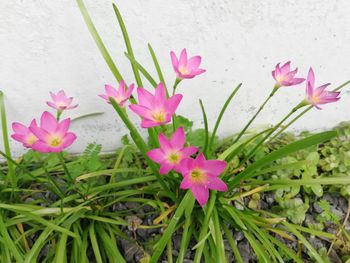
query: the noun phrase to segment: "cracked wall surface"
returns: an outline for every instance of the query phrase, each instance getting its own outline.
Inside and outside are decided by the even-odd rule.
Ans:
[[[213,124],[225,99],[240,81],[243,85],[223,119],[219,134],[223,136],[238,131],[248,120],[273,87],[271,72],[276,63],[291,60],[294,66],[298,66],[301,74],[306,75],[308,68],[313,65],[316,76],[316,84],[331,82],[333,88],[350,78],[350,0],[287,0],[283,1],[277,0],[214,0],[173,1],[167,0],[121,0],[117,2],[127,26],[137,59],[156,77],[146,43],[151,43],[159,58],[168,86],[172,85],[175,77],[170,62],[169,52],[174,49],[177,53],[185,46],[189,53],[202,55],[202,67],[207,69],[207,73],[191,80],[183,81],[177,90],[185,95],[178,112],[194,120],[196,128],[202,125],[198,99],[202,97],[211,125]],[[116,83],[91,37],[75,2],[71,0],[48,1],[44,0],[14,0],[1,2],[0,13],[0,89],[5,93],[8,122],[17,121],[28,123],[34,117],[38,118],[43,110],[47,109],[45,101],[49,99],[48,92],[63,89],[79,103],[79,108],[66,114],[74,117],[94,112],[105,112],[102,116],[83,119],[75,122],[71,128],[78,134],[78,141],[70,148],[70,152],[81,152],[89,141],[101,143],[104,151],[110,151],[120,144],[120,138],[126,131],[111,107],[98,97],[106,83]],[[131,67],[123,53],[125,49],[121,34],[111,4],[109,0],[86,0],[86,5],[101,36],[127,83],[133,82]],[[339,103],[324,106],[322,111],[314,110],[293,126],[294,130],[329,128],[344,120],[350,120],[350,94],[346,91]],[[296,87],[283,88],[262,113],[255,126],[277,123],[304,95],[304,84]],[[22,145],[11,140],[12,151],[17,155],[23,152]],[[151,86],[145,81],[145,88]]]

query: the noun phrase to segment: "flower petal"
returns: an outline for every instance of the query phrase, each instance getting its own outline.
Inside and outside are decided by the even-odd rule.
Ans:
[[[163,151],[162,150],[158,148],[159,149],[153,149],[147,152],[147,156],[153,161],[159,164],[163,162],[165,160],[165,156]]]
[[[209,196],[209,190],[206,188],[202,186],[198,185],[192,185],[191,190],[191,191],[195,198],[201,206],[203,206],[207,203]]]
[[[57,128],[58,123],[54,116],[50,113],[46,111],[42,114],[40,124],[40,126],[43,130],[44,129],[49,132],[55,132]]]
[[[226,192],[228,188],[227,189],[227,185],[220,179],[215,177],[213,177],[209,179],[210,181],[208,187],[213,190],[221,191],[222,192]]]
[[[170,140],[170,145],[171,143],[172,148],[177,149],[182,149],[184,145],[185,141],[185,135],[183,127],[179,127],[173,134]]]

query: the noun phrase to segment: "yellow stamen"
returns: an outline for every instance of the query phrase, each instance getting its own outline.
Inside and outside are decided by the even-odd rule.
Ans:
[[[50,141],[49,144],[50,146],[55,147],[59,146],[62,142],[62,141],[61,139],[57,137],[53,137]]]
[[[176,152],[171,153],[168,157],[168,159],[169,163],[174,164],[178,164],[180,162],[181,158],[180,159],[180,154]]]
[[[37,138],[37,137],[32,134],[31,133],[27,139],[27,144],[30,145],[34,144],[38,139]]]
[[[154,120],[154,121],[159,122],[164,122],[166,119],[166,115],[164,111],[156,111],[158,112],[154,112],[152,115],[152,116]]]
[[[181,74],[185,75],[190,73],[186,67],[179,67],[179,69],[178,69]]]
[[[203,173],[203,171],[197,168],[193,170],[191,174],[192,183],[193,182],[202,182],[205,178],[205,173]]]

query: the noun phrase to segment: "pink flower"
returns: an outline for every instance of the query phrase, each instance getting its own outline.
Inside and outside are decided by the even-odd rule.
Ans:
[[[312,68],[310,68],[308,73],[306,87],[306,96],[305,100],[310,104],[314,105],[317,109],[322,109],[318,106],[320,105],[338,101],[340,99],[339,94],[340,96],[340,92],[336,92],[324,90],[331,84],[329,83],[325,84],[316,88],[315,87],[315,78],[314,73]]]
[[[276,81],[276,86],[278,87],[287,86],[291,86],[296,85],[301,83],[306,79],[302,78],[296,78],[294,77],[296,74],[298,70],[297,68],[291,72],[290,67],[290,61],[286,62],[282,67],[280,67],[280,63],[277,64],[275,70],[271,72],[273,77]]]
[[[73,99],[72,97],[67,97],[64,91],[62,90],[55,94],[51,92],[50,93],[51,97],[53,101],[52,102],[48,101],[47,104],[49,106],[57,110],[57,111],[61,111],[69,109],[73,109],[77,107],[79,105],[73,105],[71,106]]]
[[[142,88],[137,89],[139,103],[135,104],[129,105],[130,109],[140,116],[142,119],[141,127],[148,128],[161,125],[170,122],[172,116],[175,112],[182,98],[182,94],[177,94],[167,99],[165,88],[161,82],[155,90],[155,95]]]
[[[68,147],[75,141],[76,137],[75,133],[68,132],[69,127],[71,122],[69,118],[65,119],[60,122],[58,122],[52,114],[46,111],[41,115],[40,127],[36,126],[32,126],[28,129],[39,139],[31,146],[35,150],[43,153],[56,152],[60,152],[64,149]]]
[[[181,172],[184,177],[180,185],[180,189],[191,189],[192,193],[201,206],[205,205],[208,199],[209,195],[209,189],[225,192],[227,188],[226,184],[220,179],[217,177],[226,169],[227,163],[223,161],[217,160],[206,160],[203,154],[201,153],[195,159],[187,158],[181,161],[180,166]]]
[[[161,165],[160,168],[160,174],[167,174],[170,170],[174,169],[175,171],[180,172],[180,162],[185,158],[187,158],[198,151],[198,148],[192,146],[188,147],[184,147],[185,141],[185,135],[184,131],[182,127],[177,129],[169,140],[161,133],[157,136],[160,144],[160,148],[150,150],[147,154],[148,157],[155,162]]]
[[[12,138],[17,141],[21,142],[23,145],[24,146],[31,149],[32,145],[39,139],[30,131],[30,127],[37,127],[37,124],[35,119],[33,119],[29,127],[27,127],[21,123],[15,122],[12,124],[12,128],[15,133],[11,135]]]
[[[130,85],[128,89],[126,89],[126,86],[124,81],[122,79],[119,83],[119,89],[117,90],[113,87],[109,85],[105,85],[105,90],[106,94],[100,94],[99,96],[104,99],[109,103],[110,103],[109,98],[112,98],[122,107],[126,100],[127,101],[129,99],[134,88],[134,84]]]
[[[170,53],[172,64],[175,71],[179,79],[190,79],[205,72],[206,70],[198,68],[201,62],[201,57],[199,56],[195,56],[188,59],[186,50],[185,48],[181,51],[179,60],[173,51],[170,52]]]

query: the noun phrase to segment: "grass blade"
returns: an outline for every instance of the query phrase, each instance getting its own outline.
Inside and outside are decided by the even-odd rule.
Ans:
[[[151,45],[149,44],[148,43],[148,48],[150,53],[155,67],[158,75],[158,77],[161,83],[163,83],[166,90],[167,96],[168,98],[169,96],[169,95],[167,87],[162,71],[155,53]]]
[[[122,80],[123,79],[120,73],[112,59],[104,44],[95,27],[83,2],[83,0],[76,0],[82,15],[89,30],[99,49],[107,64],[118,82]]]
[[[113,2],[113,8],[117,18],[124,40],[127,50],[127,52],[130,56],[131,57],[135,59],[133,51],[129,37],[123,20],[118,8],[117,7]],[[138,68],[134,65],[136,64],[131,63],[132,68],[135,78],[138,87],[143,87],[139,72],[138,73]]]
[[[207,154],[208,142],[209,138],[208,123],[207,116],[205,111],[204,106],[201,99],[199,101],[202,113],[204,123],[205,137],[205,141],[203,149],[203,152],[206,157]]]
[[[136,61],[136,59],[129,54],[128,53],[124,53],[127,58],[129,59],[132,64],[133,65],[138,69],[149,82],[154,88],[157,86],[157,83],[148,72],[140,63]],[[142,87],[141,85],[140,87]]]
[[[253,176],[255,171],[276,160],[288,155],[292,153],[323,142],[328,140],[336,136],[338,134],[334,131],[330,131],[328,132],[324,132],[310,136],[306,138],[297,141],[289,144],[271,153],[255,162],[246,169],[241,173],[236,176],[233,180],[229,182],[229,189],[238,184],[242,180],[247,179]]]
[[[4,145],[5,153],[8,158],[12,159],[11,154],[9,142],[8,132],[7,125],[7,121],[5,107],[4,99],[4,95],[2,91],[0,91],[0,104],[1,124],[3,141]],[[13,164],[7,158],[8,173],[7,182],[11,181],[12,187],[12,188],[16,188],[16,181],[15,170]]]
[[[23,258],[21,254],[18,250],[15,244],[7,231],[5,224],[3,220],[2,214],[0,214],[0,233],[5,243],[6,241],[6,246],[12,253],[17,262],[21,263],[23,262]]]

